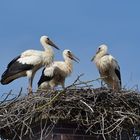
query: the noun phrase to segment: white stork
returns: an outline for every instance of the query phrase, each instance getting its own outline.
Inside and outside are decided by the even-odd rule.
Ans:
[[[55,47],[56,49],[60,49],[46,36],[42,36],[40,39],[40,41],[43,47],[44,47],[44,51],[34,50],[27,50],[22,53],[11,61],[8,65],[6,71],[2,74],[1,79],[1,84],[6,85],[4,84],[8,84],[14,80],[21,77],[27,76],[29,81],[29,85],[28,87],[29,93],[32,93],[32,84],[34,76],[37,70],[44,66],[46,66],[52,63],[53,61],[54,54],[53,50],[51,46]]]
[[[39,90],[40,89],[54,89],[56,86],[61,85],[64,90],[65,86],[65,78],[71,74],[72,72],[73,66],[72,62],[73,60],[77,62],[80,60],[75,56],[74,55],[70,50],[65,50],[64,49],[63,54],[64,61],[55,61],[51,64],[53,65],[47,66],[47,67],[43,69],[42,74],[38,83]]]
[[[98,49],[95,56],[93,57],[91,61],[94,61],[99,71],[101,77],[103,81],[107,84],[109,88],[116,90],[122,89],[121,88],[121,79],[120,68],[117,61],[116,60],[113,56],[107,53],[108,47],[104,44],[102,44]]]

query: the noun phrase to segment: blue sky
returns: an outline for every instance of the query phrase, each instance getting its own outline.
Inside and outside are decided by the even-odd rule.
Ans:
[[[118,61],[120,65],[121,69],[122,80],[123,86],[129,88],[133,88],[137,85],[140,86],[140,68],[139,64],[140,54],[139,56],[140,48],[139,44],[140,38],[140,1],[138,0],[133,1],[129,0],[119,0],[115,1],[111,0],[57,0],[26,0],[22,1],[16,0],[9,1],[5,0],[0,2],[0,70],[0,76],[4,72],[8,63],[15,57],[25,50],[30,49],[43,50],[43,49],[39,41],[41,35],[47,35],[62,49],[59,51],[55,50],[55,60],[62,60],[61,52],[65,49],[70,49],[81,60],[79,64],[74,63],[74,69],[73,73],[66,81],[66,85],[71,84],[76,78],[76,77],[82,73],[84,73],[84,75],[81,79],[86,81],[98,78],[99,76],[98,72],[94,64],[90,62],[91,57],[95,54],[98,46],[104,43],[108,45],[109,51]],[[24,92],[26,92],[27,86],[27,78],[21,78],[14,81],[8,85],[0,85],[0,94],[7,93],[12,89],[13,93],[17,93],[22,86]],[[34,90],[36,90],[41,71],[38,71],[35,77],[33,86]],[[98,87],[101,85],[97,82],[93,82],[93,87]]]

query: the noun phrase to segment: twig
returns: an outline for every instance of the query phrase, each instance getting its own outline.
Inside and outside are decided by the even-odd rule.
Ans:
[[[94,112],[92,108],[85,102],[82,100],[79,101],[81,102],[85,105],[90,109],[92,113]]]

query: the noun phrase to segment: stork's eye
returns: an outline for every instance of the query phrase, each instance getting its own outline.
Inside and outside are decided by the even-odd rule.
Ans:
[[[71,52],[69,51],[66,53],[71,54]]]

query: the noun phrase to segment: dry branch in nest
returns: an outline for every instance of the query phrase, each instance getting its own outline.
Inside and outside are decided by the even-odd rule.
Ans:
[[[137,128],[137,126],[140,126],[140,95],[138,91],[124,90],[117,92],[103,88],[95,89],[91,87],[91,81],[85,82],[81,82],[78,78],[72,85],[68,87],[64,90],[52,91],[39,91],[35,93],[31,96],[26,96],[22,97],[20,92],[19,96],[14,98],[7,101],[8,95],[0,104],[0,133],[1,137],[11,137],[18,136],[20,140],[24,135],[35,135],[32,129],[36,124],[38,122],[42,122],[42,120],[45,120],[46,124],[51,124],[48,126],[53,126],[60,121],[66,120],[70,122],[75,123],[80,127],[83,127],[86,133],[101,135],[105,138],[105,135],[110,135],[114,133],[117,134],[124,130],[129,133],[131,132],[133,128]],[[44,128],[46,129],[48,134],[51,129]]]

